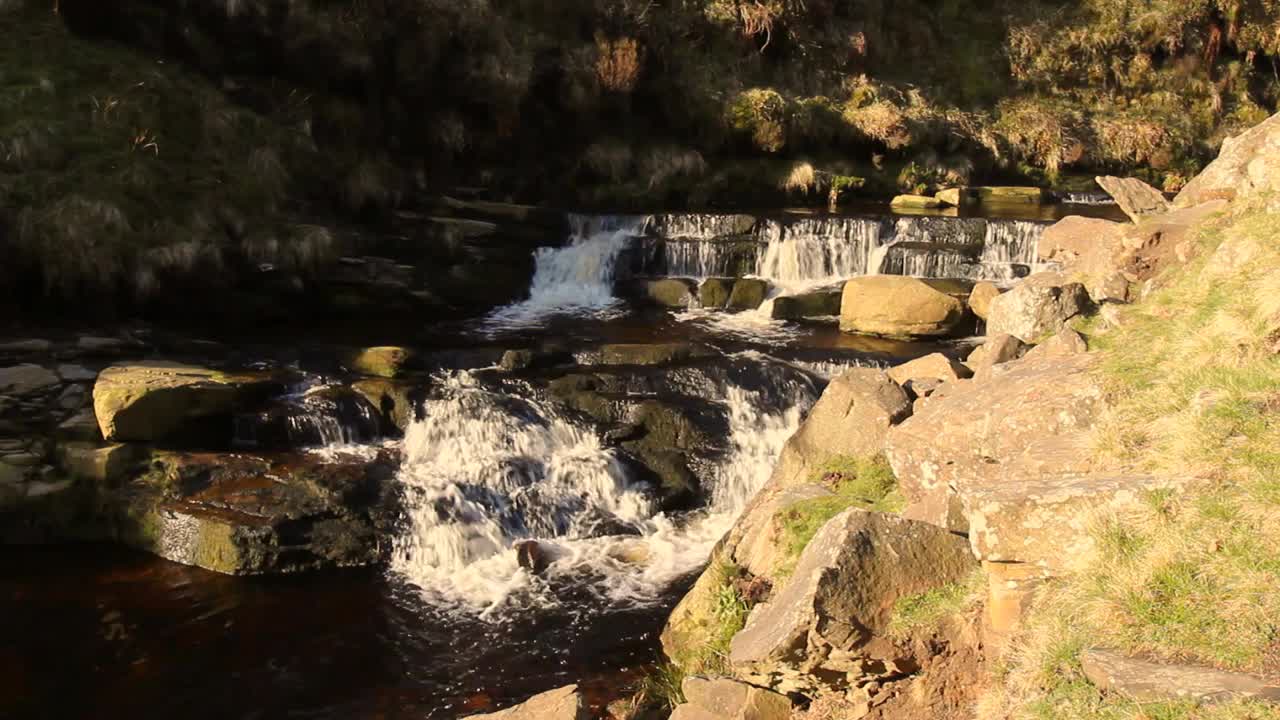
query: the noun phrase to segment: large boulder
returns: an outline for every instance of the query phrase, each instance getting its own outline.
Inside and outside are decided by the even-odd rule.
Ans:
[[[726,306],[733,291],[734,278],[709,278],[701,282],[698,288],[699,303],[702,308],[720,309]]]
[[[968,489],[1003,482],[1026,482],[1047,474],[1086,473],[1096,468],[1090,445],[1090,428],[1104,406],[1104,391],[1092,372],[1096,357],[1087,354],[1036,361],[1024,360],[993,366],[985,379],[978,378],[932,398],[916,415],[888,431],[886,454],[905,495],[912,503],[906,514],[960,531],[968,530],[959,495]]]
[[[790,486],[805,482],[813,471],[829,459],[839,456],[861,457],[872,456],[881,452],[890,427],[906,419],[911,413],[910,400],[898,383],[880,370],[857,368],[843,373],[831,382],[800,428],[786,443],[774,472],[771,484]]]
[[[1101,690],[1119,695],[1136,703],[1195,703],[1210,704],[1237,701],[1262,701],[1280,705],[1280,685],[1270,678],[1204,666],[1155,662],[1150,659],[1129,656],[1113,651],[1094,648],[1081,653],[1080,662],[1085,676]]]
[[[986,329],[990,335],[1008,334],[1032,344],[1062,329],[1069,320],[1086,312],[1090,306],[1090,298],[1083,284],[1068,279],[1061,274],[1044,272],[1032,275],[1009,291],[991,300]]]
[[[802,554],[794,574],[779,594],[752,611],[745,626],[731,641],[730,661],[738,678],[786,693],[816,694],[822,690],[843,690],[898,676],[920,665],[908,650],[886,636],[897,600],[965,579],[977,568],[964,539],[941,528],[892,515],[850,509],[832,519],[819,531]]]
[[[856,278],[845,283],[842,299],[840,328],[847,332],[896,337],[945,337],[955,331],[965,316],[965,309],[963,303],[917,279],[898,276],[879,275]]]
[[[281,387],[272,376],[260,373],[227,373],[206,368],[169,362],[153,361],[111,366],[101,372],[93,390],[94,409],[103,437],[108,440],[148,442],[169,439],[177,435],[209,437],[231,434],[231,416],[247,403],[260,398]]]
[[[522,703],[497,712],[469,716],[470,720],[586,720],[591,716],[583,696],[576,685],[569,685],[537,695]]]
[[[1102,176],[1095,179],[1098,185],[1112,197],[1123,211],[1136,223],[1148,217],[1164,213],[1171,209],[1171,204],[1160,191],[1135,178],[1121,178],[1110,176]]]
[[[743,568],[752,575],[769,578],[777,576],[780,567],[788,560],[781,547],[781,530],[778,518],[796,504],[833,495],[815,475],[824,462],[839,456],[867,457],[882,453],[890,427],[911,415],[910,399],[900,387],[879,370],[854,369],[833,380],[798,431],[787,442],[768,482],[753,498],[716,549],[711,568],[704,572],[672,612],[661,638],[667,656],[678,662],[692,648],[699,648],[713,630],[718,579],[714,567],[718,563],[729,563]]]
[[[1263,193],[1280,191],[1280,113],[1240,135],[1224,140],[1218,158],[1188,184],[1176,197],[1175,204],[1182,208],[1189,208],[1214,200],[1232,200]]]

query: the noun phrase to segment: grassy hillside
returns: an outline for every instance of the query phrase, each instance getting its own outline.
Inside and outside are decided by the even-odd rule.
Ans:
[[[1114,696],[1103,696],[1084,679],[1078,660],[1081,649],[1097,646],[1280,678],[1280,501],[1280,279],[1274,270],[1280,260],[1280,234],[1273,214],[1245,208],[1209,222],[1200,232],[1197,260],[1173,273],[1164,289],[1124,313],[1117,328],[1092,327],[1091,341],[1105,354],[1105,371],[1117,408],[1099,432],[1099,452],[1142,471],[1205,478],[1192,492],[1150,494],[1143,510],[1132,516],[1101,518],[1094,531],[1104,553],[1090,571],[1049,587],[1006,677],[1007,693],[992,698],[987,716],[1025,718],[1244,719],[1280,717],[1276,707],[1240,702],[1212,709],[1177,703],[1140,705]]]

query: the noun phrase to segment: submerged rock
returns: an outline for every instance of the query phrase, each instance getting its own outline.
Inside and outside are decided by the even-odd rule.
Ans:
[[[845,284],[842,297],[840,326],[843,331],[893,337],[937,337],[949,335],[957,328],[964,316],[964,307],[961,302],[917,279],[905,277],[881,275],[856,278]]]
[[[774,599],[753,609],[744,629],[731,642],[730,661],[738,677],[783,692],[813,694],[824,689],[844,690],[874,681],[894,678],[918,669],[922,661],[886,637],[896,600],[967,578],[977,567],[964,539],[938,527],[892,515],[850,509],[827,522],[807,546],[791,579]]]
[[[898,209],[939,209],[944,207],[948,204],[935,197],[917,195],[898,195],[891,200],[891,207]]]

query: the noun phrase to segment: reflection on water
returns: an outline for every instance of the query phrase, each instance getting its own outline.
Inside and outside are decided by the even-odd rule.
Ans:
[[[605,692],[629,683],[640,666],[652,661],[668,603],[663,608],[607,613],[575,609],[573,602],[557,613],[542,613],[505,624],[480,623],[437,614],[419,596],[372,569],[270,579],[232,579],[123,550],[75,545],[61,548],[9,548],[0,557],[0,612],[6,630],[0,638],[0,718],[342,718],[450,718],[500,707],[553,687],[579,681],[601,703]]]

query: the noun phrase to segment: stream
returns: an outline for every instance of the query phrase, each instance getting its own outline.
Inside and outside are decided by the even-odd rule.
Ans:
[[[752,495],[765,483],[782,448],[832,376],[851,366],[888,366],[938,351],[959,357],[973,341],[910,343],[840,334],[831,317],[785,322],[770,313],[777,299],[838,286],[847,278],[876,272],[1004,283],[1033,271],[1045,217],[974,218],[857,214],[846,216],[779,215],[751,221],[727,215],[574,216],[570,243],[536,251],[537,270],[526,299],[476,319],[430,328],[408,328],[382,341],[441,349],[420,413],[399,439],[379,438],[370,418],[320,393],[336,376],[313,337],[268,346],[246,341],[237,351],[266,363],[290,366],[308,378],[274,415],[248,418],[236,428],[236,443],[247,448],[274,439],[321,462],[359,462],[389,448],[400,458],[395,476],[404,507],[382,567],[259,578],[230,578],[113,546],[87,545],[0,549],[0,613],[7,629],[0,641],[0,717],[451,718],[501,708],[539,692],[577,681],[597,708],[622,694],[659,655],[657,638],[668,613]],[[618,289],[635,278],[749,276],[769,281],[769,294],[759,308],[734,314],[700,307],[641,308]],[[610,343],[674,343],[695,345],[698,355],[650,364],[610,364],[599,348]],[[652,474],[671,454],[625,434],[637,416],[676,427],[680,472]],[[573,368],[536,366],[508,373],[494,367],[504,350],[516,348],[573,359]],[[515,548],[533,540],[545,569],[533,572]],[[694,489],[672,489],[680,477],[693,479]]]

